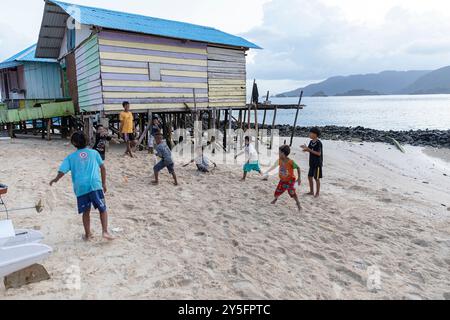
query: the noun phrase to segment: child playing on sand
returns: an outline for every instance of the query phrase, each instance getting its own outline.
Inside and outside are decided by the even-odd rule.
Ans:
[[[246,162],[243,169],[244,173],[243,176],[242,181],[245,181],[249,172],[254,171],[255,171],[262,175],[262,172],[259,165],[259,156],[257,151],[250,141],[250,137],[246,135],[245,140],[245,147],[244,151],[235,156],[235,160],[237,157],[243,153],[245,153],[245,160]]]
[[[103,161],[105,161],[107,141],[111,141],[113,137],[109,136],[108,132],[104,127],[104,126],[100,124],[96,128],[96,140],[93,149],[97,151],[100,155]]]
[[[130,106],[129,102],[125,101],[122,105],[123,105],[124,111],[120,113],[119,117],[120,121],[120,132],[123,136],[124,140],[126,144],[126,149],[125,156],[128,155],[132,158],[134,157],[132,151],[132,149],[136,146],[135,139],[135,135],[134,118],[133,113],[130,112]]]
[[[323,148],[322,143],[319,139],[321,135],[320,128],[315,127],[310,130],[310,137],[311,141],[308,146],[305,145],[301,146],[304,152],[310,153],[310,157],[309,164],[310,167],[308,176],[309,178],[310,191],[309,195],[315,196],[317,199],[320,195],[321,184],[320,180],[323,176],[323,169],[322,171],[323,163]],[[316,192],[314,195],[314,179],[316,182]]]
[[[77,197],[78,209],[79,214],[83,214],[83,221],[85,232],[84,239],[88,241],[92,238],[90,223],[90,215],[92,205],[99,210],[102,227],[103,237],[108,240],[114,240],[108,231],[108,216],[104,193],[107,191],[106,182],[106,169],[100,155],[97,151],[93,150],[87,148],[88,142],[86,135],[82,132],[77,132],[72,135],[71,142],[77,151],[68,156],[63,162],[59,170],[57,177],[50,182],[50,186],[58,182],[68,173],[71,172],[74,191]]]
[[[204,153],[205,147],[203,147],[199,148],[199,152],[200,151],[196,158],[187,164],[182,167],[187,167],[187,166],[195,161],[198,171],[202,173],[209,173],[212,165],[215,168],[213,169],[217,168],[217,164],[210,160],[209,159]]]
[[[159,133],[161,132],[162,128],[159,120],[157,117],[153,117],[152,122],[152,124],[148,134],[148,141],[149,153],[152,154],[154,153],[155,143],[155,136]]]
[[[169,172],[173,177],[174,181],[174,185],[177,186],[178,184],[177,177],[175,173],[174,166],[174,162],[172,158],[172,153],[166,142],[163,141],[163,137],[161,133],[157,133],[155,137],[156,147],[156,156],[162,159],[154,167],[154,171],[155,179],[152,184],[156,185],[159,184],[159,172],[166,168],[167,168]]]
[[[289,146],[285,145],[280,148],[279,160],[278,164],[279,168],[279,173],[280,181],[275,192],[275,198],[272,202],[272,204],[276,204],[279,198],[284,192],[288,191],[289,195],[295,200],[298,208],[300,210],[302,209],[296,191],[296,177],[293,170],[297,170],[298,176],[298,180],[297,182],[300,187],[301,183],[301,172],[300,168],[295,161],[289,158],[291,151]],[[274,169],[270,169],[270,171]]]

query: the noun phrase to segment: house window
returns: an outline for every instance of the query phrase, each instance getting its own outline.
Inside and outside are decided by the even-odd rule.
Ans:
[[[76,41],[76,30],[74,26],[72,28],[68,28],[67,31],[67,48],[68,52],[73,51],[71,50],[75,49]]]
[[[156,63],[150,63],[148,64],[149,72],[149,79],[152,81],[160,81],[162,80],[161,75],[161,68],[160,64]]]

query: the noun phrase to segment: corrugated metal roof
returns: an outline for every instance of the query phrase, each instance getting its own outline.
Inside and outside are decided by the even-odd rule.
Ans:
[[[73,4],[57,1],[46,0],[47,4],[53,4],[59,7],[78,22],[82,24],[91,25],[116,30],[140,33],[160,36],[181,39],[225,45],[237,47],[261,49],[259,46],[240,37],[229,34],[213,28],[181,22],[162,19],[134,14]],[[51,21],[51,18],[45,16],[53,13],[46,10],[44,17],[44,21]]]
[[[53,59],[48,59],[36,58],[35,56],[37,45],[38,44],[35,44],[31,46],[20,52],[0,63],[0,69],[14,67],[23,63],[24,62],[29,62],[50,63],[57,63],[57,60]]]

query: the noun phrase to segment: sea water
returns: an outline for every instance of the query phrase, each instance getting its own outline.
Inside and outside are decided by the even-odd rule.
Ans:
[[[430,129],[446,130],[450,129],[450,95],[393,95],[390,96],[331,97],[304,97],[302,103],[307,105],[305,109],[300,111],[298,123],[299,126],[322,126],[331,125],[355,127],[360,126],[381,130],[407,130]],[[293,126],[296,110],[278,110],[276,124],[289,124]],[[272,104],[297,104],[300,98],[270,98]],[[272,124],[273,112],[268,110],[266,124]],[[261,123],[263,118],[263,114],[261,111],[257,119]]]

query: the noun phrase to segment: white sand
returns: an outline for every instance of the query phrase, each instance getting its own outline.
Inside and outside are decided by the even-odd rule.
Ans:
[[[120,149],[108,154],[109,190],[107,199],[110,210],[111,225],[120,239],[110,243],[101,240],[99,218],[95,215],[93,229],[97,238],[92,244],[81,241],[82,231],[81,219],[76,213],[76,206],[69,176],[54,188],[49,188],[48,181],[54,176],[61,161],[72,149],[66,142],[56,141],[48,143],[33,138],[0,142],[0,181],[11,188],[6,198],[9,207],[27,206],[42,197],[47,208],[40,214],[30,212],[13,214],[16,227],[40,229],[46,236],[45,242],[54,248],[54,254],[43,263],[52,276],[51,280],[16,290],[0,291],[0,299],[236,299],[243,298],[260,299],[450,299],[450,163],[425,154],[421,148],[407,147],[407,154],[402,154],[393,147],[382,144],[357,144],[345,142],[324,142],[326,164],[324,170],[322,198],[316,201],[302,194],[303,212],[295,211],[295,203],[285,195],[276,207],[270,204],[277,181],[275,176],[265,183],[255,174],[244,184],[239,181],[241,173],[239,168],[223,167],[212,176],[197,175],[194,167],[177,168],[181,186],[173,187],[169,176],[163,172],[160,187],[150,186],[150,160],[144,152],[135,160],[124,160]],[[297,147],[306,140],[298,139],[295,158],[306,172],[307,158]],[[302,193],[308,191],[305,183],[301,189]]]

